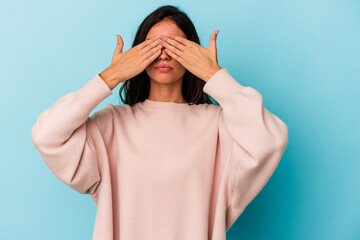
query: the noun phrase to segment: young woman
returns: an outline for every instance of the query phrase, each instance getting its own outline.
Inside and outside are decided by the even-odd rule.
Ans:
[[[288,143],[288,132],[287,125],[263,106],[261,94],[252,87],[240,85],[225,68],[221,68],[217,63],[216,40],[217,30],[211,35],[209,48],[202,48],[194,26],[186,14],[175,7],[167,5],[159,8],[146,17],[137,32],[132,48],[123,53],[123,42],[120,36],[110,66],[92,79],[81,88],[62,97],[49,108],[41,113],[33,127],[31,137],[34,145],[47,165],[57,178],[78,192],[90,195],[98,207],[92,239],[99,240],[121,239],[128,240],[170,240],[198,240],[203,239],[222,240],[226,239],[226,232],[265,185],[275,170]],[[111,95],[114,88],[123,82],[119,95],[125,105],[109,105],[89,116],[90,112],[107,97]],[[125,91],[125,101],[121,95],[121,91]],[[211,103],[209,95],[218,103]]]

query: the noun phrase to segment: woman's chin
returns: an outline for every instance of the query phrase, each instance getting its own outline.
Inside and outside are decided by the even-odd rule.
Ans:
[[[154,74],[151,79],[156,82],[161,83],[168,83],[175,82],[176,80],[176,78],[170,74],[166,73],[161,73],[159,74]]]
[[[158,78],[154,78],[153,81],[157,83],[166,84],[171,83],[177,81],[172,78],[166,77],[168,78],[164,77],[156,77]]]

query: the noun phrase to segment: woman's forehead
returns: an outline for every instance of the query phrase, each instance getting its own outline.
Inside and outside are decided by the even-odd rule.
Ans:
[[[147,36],[146,40],[148,40],[148,39],[160,36],[166,36],[170,34],[172,34],[176,36],[182,36],[183,38],[183,35],[172,33],[168,32],[170,33],[162,33],[156,34],[152,34],[148,36]]]
[[[152,27],[147,34],[146,39],[152,38],[163,35],[164,36],[169,35],[167,34],[172,34],[176,36],[178,36],[185,37],[185,35],[182,31],[177,25],[170,21],[161,21]]]

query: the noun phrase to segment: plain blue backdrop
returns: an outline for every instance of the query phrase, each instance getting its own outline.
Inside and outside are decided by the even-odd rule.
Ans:
[[[263,103],[265,107],[279,117],[288,125],[289,133],[288,146],[274,174],[260,193],[250,204],[227,233],[227,239],[268,240],[305,240],[332,239],[353,240],[360,239],[360,155],[359,106],[360,74],[360,0],[329,0],[269,1],[263,0],[181,1],[72,1],[68,0],[60,1],[8,1],[1,1],[0,16],[1,123],[0,154],[0,240],[20,239],[35,240],[91,239],[97,207],[89,195],[79,194],[58,180],[47,167],[31,142],[31,129],[38,115],[62,96],[81,87],[110,64],[116,44],[116,34],[120,34],[125,42],[124,51],[130,48],[138,26],[147,15],[161,5],[172,4],[184,10],[195,24],[203,47],[208,47],[210,36],[214,30],[219,29],[217,44],[219,65],[226,68],[239,83],[256,88],[263,96]],[[93,112],[105,107],[108,103],[119,104],[118,85],[112,95],[95,108]]]

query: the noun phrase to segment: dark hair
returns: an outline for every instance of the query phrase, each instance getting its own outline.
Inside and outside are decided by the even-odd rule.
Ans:
[[[147,16],[140,25],[137,31],[132,47],[136,46],[145,40],[147,34],[153,25],[163,20],[171,20],[183,31],[187,39],[195,42],[200,45],[200,41],[195,28],[188,16],[182,11],[171,5],[163,5]],[[150,79],[145,69],[143,72],[125,81],[124,82],[119,91],[120,98],[123,103],[131,106],[148,98],[150,91]],[[214,103],[210,100],[211,96],[202,91],[206,82],[196,76],[187,70],[186,70],[183,77],[182,88],[182,93],[184,100],[188,102],[188,104],[201,104],[205,103],[212,104]],[[122,90],[125,94],[125,99],[122,98]],[[212,98],[217,106],[219,104]]]

